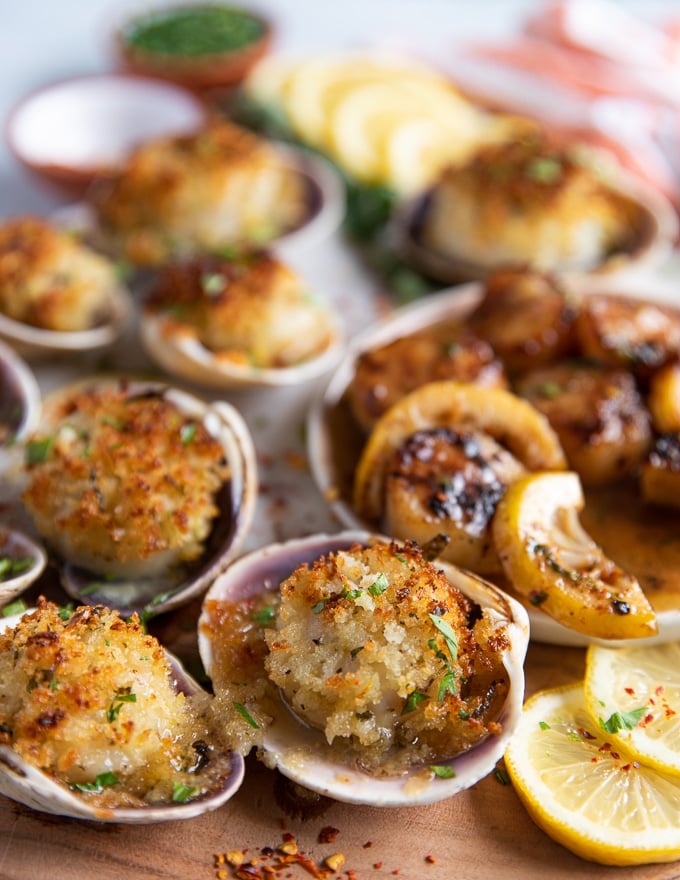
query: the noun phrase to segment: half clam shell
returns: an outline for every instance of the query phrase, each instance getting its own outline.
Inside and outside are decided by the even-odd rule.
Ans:
[[[234,752],[230,754],[230,770],[219,782],[215,789],[205,796],[187,802],[137,808],[123,808],[103,809],[93,807],[66,786],[61,784],[44,772],[24,762],[9,746],[0,745],[0,793],[33,809],[57,815],[103,822],[123,824],[146,824],[192,818],[219,807],[232,797],[241,785],[244,775],[244,762],[242,757]],[[175,690],[190,695],[201,691],[200,686],[183,668],[176,657],[166,652],[171,668]],[[18,624],[21,615],[0,619],[0,632]]]
[[[417,767],[402,776],[369,776],[326,743],[324,735],[300,721],[290,710],[282,697],[271,724],[265,731],[262,748],[264,762],[302,786],[340,801],[378,806],[401,806],[431,803],[451,796],[469,787],[493,770],[519,717],[524,693],[523,663],[529,636],[528,617],[521,606],[492,585],[455,567],[437,562],[450,582],[480,607],[507,635],[508,646],[501,656],[510,681],[509,692],[500,717],[502,732],[486,739],[465,753],[445,762],[454,774],[446,778],[432,778]],[[220,602],[235,602],[252,598],[280,583],[301,563],[310,563],[329,552],[390,539],[361,531],[346,531],[333,535],[317,535],[270,546],[242,557],[217,579],[206,596],[199,622],[199,647],[202,660],[209,675],[214,671],[213,639],[218,637],[211,617]]]
[[[221,444],[229,470],[229,477],[214,496],[218,511],[200,557],[189,563],[177,565],[172,559],[165,560],[158,554],[159,559],[137,573],[114,576],[91,571],[85,562],[72,558],[68,540],[52,536],[50,543],[58,557],[62,584],[69,595],[85,604],[103,604],[127,614],[136,611],[155,615],[183,604],[205,591],[216,575],[226,567],[239,551],[246,538],[253,520],[257,493],[257,469],[254,446],[246,423],[234,407],[223,401],[206,402],[184,391],[156,382],[141,380],[128,380],[123,377],[129,393],[134,395],[157,394],[178,408],[183,414],[202,421],[208,431]],[[47,399],[43,424],[49,427],[50,411],[64,395],[97,382],[108,383],[119,382],[122,378],[102,378],[83,381],[57,391]]]

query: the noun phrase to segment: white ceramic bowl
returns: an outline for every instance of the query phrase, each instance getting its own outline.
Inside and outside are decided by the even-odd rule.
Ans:
[[[116,166],[134,146],[150,138],[193,131],[201,127],[206,117],[205,106],[195,95],[180,86],[149,77],[127,74],[101,74],[71,78],[45,86],[24,97],[11,111],[6,126],[6,138],[13,153],[22,164],[40,177],[73,193],[83,193],[95,177]]]

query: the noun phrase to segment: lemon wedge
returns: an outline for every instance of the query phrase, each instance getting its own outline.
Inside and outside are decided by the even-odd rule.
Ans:
[[[680,643],[665,644],[617,649],[595,646],[588,648],[584,688],[587,706],[593,716],[602,718],[613,742],[633,752],[639,760],[662,771],[680,775]]]
[[[505,573],[515,591],[565,626],[596,638],[607,639],[625,639],[652,636],[656,631],[655,613],[636,578],[625,572],[608,557],[582,527],[578,515],[585,503],[578,475],[572,472],[536,472],[513,483],[498,504],[492,527],[493,538]]]
[[[518,795],[535,823],[556,841],[583,858],[603,864],[619,866],[672,861],[680,858],[680,826],[677,820],[680,808],[680,780],[639,763],[626,751],[613,746],[611,739],[590,716],[586,708],[583,688],[580,684],[541,692],[527,701],[505,754],[505,764]]]

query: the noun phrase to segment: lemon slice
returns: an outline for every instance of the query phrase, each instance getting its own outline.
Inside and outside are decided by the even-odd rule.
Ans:
[[[582,684],[538,693],[525,704],[520,720],[505,753],[505,763],[514,786],[532,819],[553,839],[583,858],[608,865],[628,865],[672,861],[680,858],[680,826],[677,820],[680,808],[680,780],[639,763],[623,749],[613,748],[611,739],[590,716],[586,708]]]
[[[498,504],[492,527],[494,542],[506,575],[515,591],[565,626],[596,638],[607,639],[625,639],[651,636],[657,631],[655,614],[638,581],[610,560],[581,526],[577,513],[585,506],[579,477],[573,472],[543,472],[532,474],[512,484]]]
[[[327,146],[326,135],[329,117],[336,103],[356,88],[370,83],[407,80],[410,74],[409,69],[397,63],[384,62],[359,56],[330,55],[310,58],[292,66],[283,84],[282,93],[284,107],[297,133],[310,144],[318,146]],[[418,68],[414,68],[413,75],[417,76]]]
[[[391,182],[398,191],[405,194],[411,194],[422,190],[435,181],[438,175],[447,164],[461,160],[463,153],[460,141],[456,141],[441,124],[430,119],[409,117],[401,123],[394,125],[382,148],[378,173]]]
[[[680,775],[680,643],[618,649],[591,646],[588,651],[584,689],[587,705],[592,715],[602,718],[611,734],[612,741],[634,752],[638,759],[662,771]]]

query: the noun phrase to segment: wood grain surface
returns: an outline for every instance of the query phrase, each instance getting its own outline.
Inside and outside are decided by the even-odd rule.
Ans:
[[[280,797],[281,778],[249,756],[244,785],[234,798],[219,810],[193,820],[149,826],[103,825],[40,814],[0,796],[0,880],[72,880],[76,878],[147,880],[217,880],[216,854],[245,850],[247,861],[259,855],[262,867],[274,865],[266,848],[277,849],[287,833],[294,836],[300,850],[319,866],[327,855],[342,853],[346,861],[333,877],[360,880],[397,877],[401,880],[486,880],[500,876],[505,880],[620,877],[630,880],[669,880],[680,877],[680,863],[623,869],[599,866],[581,860],[551,840],[531,822],[510,785],[503,785],[494,774],[464,793],[437,804],[403,809],[380,809],[329,802],[322,813],[304,818],[291,815]],[[527,659],[527,692],[581,679],[584,667],[584,650],[531,644]],[[154,632],[190,666],[195,658],[195,623],[200,605],[196,603],[152,624]],[[291,864],[273,876],[294,880],[314,876],[300,864]],[[337,833],[332,843],[319,843],[320,831],[331,826]],[[236,877],[232,868],[224,866],[222,877]],[[53,598],[59,599],[57,588],[52,589]]]

